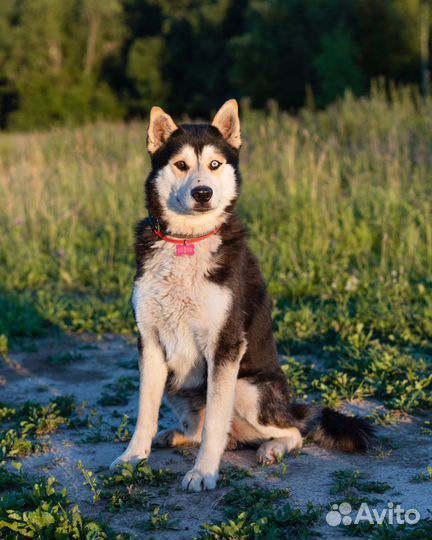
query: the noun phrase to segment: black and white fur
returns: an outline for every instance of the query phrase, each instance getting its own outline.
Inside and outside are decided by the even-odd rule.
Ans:
[[[148,210],[153,219],[138,223],[136,234],[137,273],[133,293],[133,305],[139,333],[140,365],[140,391],[138,420],[134,434],[127,449],[113,464],[138,461],[149,456],[152,446],[200,445],[195,465],[183,478],[183,488],[195,491],[215,488],[222,454],[227,447],[233,448],[241,444],[257,444],[259,463],[271,463],[287,452],[302,446],[302,437],[307,436],[329,448],[364,452],[370,447],[373,435],[371,426],[363,420],[345,416],[332,410],[290,403],[287,380],[281,369],[273,336],[269,298],[256,260],[246,244],[244,229],[234,210],[241,183],[238,166],[241,138],[237,103],[230,99],[217,113],[211,125],[177,125],[161,108],[152,108],[148,134],[148,148],[152,161],[152,170],[146,182]],[[169,236],[203,236],[223,224],[220,232],[195,244],[195,256],[176,256],[176,246],[155,236],[154,217],[158,220],[162,233]],[[179,429],[157,432],[159,410],[164,394],[179,418]],[[212,194],[210,199],[194,196],[196,189]]]

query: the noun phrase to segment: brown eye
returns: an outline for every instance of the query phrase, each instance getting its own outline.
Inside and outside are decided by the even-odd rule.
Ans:
[[[215,170],[219,168],[220,167],[222,163],[216,160],[212,160],[210,163],[210,166],[209,166],[211,170]]]
[[[185,161],[181,160],[174,163],[174,164],[180,171],[184,171],[188,170],[188,167]]]

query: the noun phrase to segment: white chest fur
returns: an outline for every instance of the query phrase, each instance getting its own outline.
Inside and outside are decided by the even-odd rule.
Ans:
[[[206,277],[217,263],[214,255],[220,243],[220,238],[215,236],[195,244],[195,256],[176,256],[175,245],[165,242],[157,242],[154,248],[154,252],[145,265],[143,275],[134,283],[133,302],[138,327],[144,341],[148,331],[158,331],[160,342],[164,349],[169,367],[173,374],[176,387],[194,387],[202,382],[205,372],[205,359],[211,360],[215,352],[219,334],[225,323],[232,301],[230,290],[209,281]]]

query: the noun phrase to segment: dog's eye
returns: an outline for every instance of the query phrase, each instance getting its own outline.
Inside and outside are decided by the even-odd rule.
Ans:
[[[174,164],[180,171],[184,171],[188,170],[188,167],[185,161],[181,160],[174,163]]]
[[[209,167],[210,167],[211,170],[215,170],[219,168],[220,167],[222,163],[216,160],[212,160]]]

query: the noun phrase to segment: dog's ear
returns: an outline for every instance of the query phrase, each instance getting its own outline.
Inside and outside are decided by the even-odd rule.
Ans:
[[[224,104],[218,111],[213,119],[212,126],[216,127],[228,143],[236,149],[240,148],[241,144],[240,122],[237,101],[234,99],[230,99],[224,103]]]
[[[148,151],[151,155],[164,145],[172,133],[178,129],[178,127],[169,115],[163,111],[160,107],[155,106],[151,108],[150,116],[150,120],[147,135],[147,147]]]

